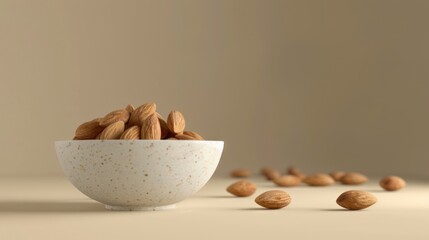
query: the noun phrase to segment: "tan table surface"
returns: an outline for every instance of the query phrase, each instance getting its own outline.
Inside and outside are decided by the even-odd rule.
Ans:
[[[27,239],[171,239],[266,239],[273,237],[284,239],[423,239],[429,239],[429,183],[419,182],[409,182],[407,188],[397,192],[383,192],[374,181],[362,186],[352,187],[337,185],[329,187],[313,187],[301,186],[293,188],[282,188],[292,196],[292,203],[282,210],[264,210],[254,203],[254,197],[264,191],[277,188],[269,182],[259,179],[254,179],[259,188],[254,196],[248,198],[238,198],[230,196],[224,189],[233,179],[214,178],[196,195],[178,204],[176,209],[151,212],[114,212],[105,210],[102,205],[88,198],[75,189],[65,178],[31,178],[21,179],[1,178],[0,183],[0,240]],[[342,210],[335,202],[338,195],[349,189],[357,189],[368,190],[377,196],[379,202],[370,208],[362,211],[352,211]]]

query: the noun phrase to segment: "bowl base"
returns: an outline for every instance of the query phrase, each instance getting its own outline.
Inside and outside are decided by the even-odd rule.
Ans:
[[[175,208],[175,204],[171,204],[173,205],[169,205],[154,207],[147,207],[129,206],[117,206],[105,205],[105,208],[109,210],[116,211],[153,211],[164,210],[173,209]]]

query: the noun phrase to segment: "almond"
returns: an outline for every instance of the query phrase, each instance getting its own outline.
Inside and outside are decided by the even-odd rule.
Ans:
[[[343,193],[336,200],[337,204],[344,208],[351,210],[358,210],[366,208],[376,203],[377,202],[377,198],[375,196],[368,192],[355,190],[351,190]]]
[[[287,171],[288,174],[296,176],[302,180],[307,176],[301,171],[298,168],[294,167],[289,167]]]
[[[365,175],[359,173],[353,172],[352,172],[344,174],[340,179],[340,181],[342,184],[349,185],[356,185],[365,183],[369,180],[368,179]]]
[[[249,169],[235,169],[237,170],[233,170],[230,175],[233,177],[240,178],[250,177],[252,173],[251,172]]]
[[[181,140],[197,140],[192,137],[188,135],[182,134],[178,134],[174,136],[176,139]]]
[[[253,183],[249,181],[245,180],[241,180],[241,181],[236,182],[227,187],[227,191],[232,194],[239,197],[246,197],[252,195],[256,190],[256,185]]]
[[[125,109],[126,110],[131,114],[135,109],[133,105],[129,104],[128,104]]]
[[[160,124],[158,118],[156,114],[152,114],[143,121],[143,123],[141,131],[141,138],[143,139],[147,139],[160,140],[161,138],[161,129]]]
[[[331,185],[335,183],[334,179],[329,175],[327,174],[319,173],[317,174],[311,175],[304,178],[303,182],[311,186],[326,186]]]
[[[138,126],[142,126],[144,120],[156,112],[156,104],[154,103],[146,103],[136,108],[131,114],[128,123],[129,126],[138,125]]]
[[[406,186],[406,184],[405,180],[400,177],[396,176],[388,176],[384,178],[379,182],[379,183],[382,188],[388,191],[395,191],[400,189]]]
[[[267,180],[271,180],[276,178],[280,176],[280,175],[279,171],[275,170],[275,169],[267,167],[265,167],[261,169],[261,174],[265,176]]]
[[[85,139],[93,139],[104,130],[104,127],[103,127],[99,125],[100,123],[101,118],[97,118],[91,121],[87,122],[86,122],[82,124],[76,129],[75,134],[75,138],[78,139],[84,140]]]
[[[183,131],[185,127],[185,120],[183,114],[178,111],[172,110],[174,111],[171,111],[167,119],[167,125],[171,132],[178,134],[183,132]]]
[[[161,130],[161,139],[163,139],[167,138],[170,132],[170,131],[165,120],[164,119],[160,114],[156,112],[156,114],[158,118],[160,124]]]
[[[261,206],[270,209],[277,209],[285,207],[290,204],[291,200],[289,194],[283,191],[277,190],[272,190],[265,192],[258,196],[255,200],[256,203]]]
[[[132,126],[124,131],[122,135],[121,134],[120,139],[133,140],[140,139],[140,131],[141,131],[139,126]]]
[[[345,172],[341,171],[333,171],[335,172],[331,172],[329,175],[336,181],[340,181],[341,177],[345,175]]]
[[[122,134],[124,131],[124,129],[125,125],[123,121],[119,121],[114,123],[113,123],[108,126],[101,132],[100,137],[101,140],[112,139],[119,139]]]
[[[204,138],[200,135],[197,133],[193,131],[184,131],[183,134],[186,135],[190,136],[197,140],[204,140]]]
[[[289,187],[296,186],[300,185],[301,181],[302,180],[298,177],[293,175],[286,175],[273,179],[273,181],[276,185],[284,187]]]
[[[113,123],[115,123],[119,121],[123,121],[125,124],[128,120],[130,115],[128,111],[124,109],[118,109],[120,110],[116,110],[109,113],[103,118],[100,121],[100,126],[106,127]]]

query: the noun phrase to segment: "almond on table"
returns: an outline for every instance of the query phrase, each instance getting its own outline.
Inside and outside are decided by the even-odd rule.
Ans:
[[[292,175],[296,176],[302,180],[307,176],[299,169],[295,167],[290,167],[287,169],[287,173],[290,175]]]
[[[265,167],[261,169],[261,174],[268,180],[272,180],[280,176],[280,172],[277,170],[269,167]]]
[[[301,180],[299,177],[292,175],[284,175],[282,176],[281,176],[272,180],[277,186],[286,187],[290,187],[297,186],[301,184]]]
[[[401,189],[405,187],[406,185],[406,184],[405,180],[400,177],[396,176],[387,176],[380,180],[379,185],[384,189],[388,191],[396,191]]]
[[[340,182],[343,184],[348,185],[357,185],[362,184],[368,182],[368,178],[364,175],[356,172],[348,172],[350,173],[346,173],[340,178]]]
[[[322,173],[317,173],[319,174],[310,175],[305,178],[304,178],[303,182],[311,186],[326,186],[331,185],[335,183],[335,181],[330,175]]]
[[[351,210],[359,210],[367,208],[377,202],[377,198],[375,196],[368,192],[355,190],[351,190],[343,193],[336,199],[337,204],[344,208]]]
[[[256,185],[250,181],[246,180],[243,180],[236,182],[227,187],[227,191],[232,194],[239,197],[246,197],[252,195],[256,190]]]
[[[285,207],[289,205],[291,201],[291,198],[289,194],[283,191],[277,190],[271,190],[266,192],[265,192],[258,196],[255,200],[256,203],[261,206],[268,209],[279,209]]]
[[[341,171],[334,171],[329,174],[335,181],[340,181],[341,177],[343,177],[345,174],[345,172]]]
[[[243,178],[250,177],[252,174],[251,170],[247,169],[235,169],[237,170],[233,170],[230,174],[232,177],[239,178]]]

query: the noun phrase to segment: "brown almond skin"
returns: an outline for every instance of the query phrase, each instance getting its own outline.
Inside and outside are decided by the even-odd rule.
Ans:
[[[348,185],[357,185],[362,184],[368,182],[368,178],[364,175],[356,172],[350,172],[345,174],[340,178],[340,182],[343,184]]]
[[[160,140],[161,138],[161,129],[160,124],[158,118],[156,114],[152,114],[143,121],[143,124],[141,130],[141,138],[143,139]]]
[[[243,178],[250,177],[252,174],[251,170],[247,169],[237,169],[232,171],[231,170],[230,176],[231,174],[231,177],[239,178]]]
[[[130,115],[128,122],[128,126],[139,125],[137,126],[142,126],[144,120],[156,112],[156,104],[154,103],[145,103],[134,110]]]
[[[118,121],[118,122],[110,124],[110,125],[106,127],[100,135],[100,139],[102,140],[115,139],[119,139],[122,134],[124,131],[125,125],[123,121]]]
[[[255,202],[259,205],[268,209],[279,209],[285,207],[290,204],[291,200],[291,198],[289,194],[283,191],[277,190],[271,190],[266,192],[265,192],[258,196],[255,200]]]
[[[253,183],[247,180],[243,180],[236,182],[227,187],[227,191],[232,194],[239,197],[246,197],[252,195],[256,190],[256,185]]]
[[[124,121],[122,122],[127,123],[130,114],[129,113],[126,109],[118,109],[120,110],[116,110],[109,113],[104,117],[100,120],[100,126],[105,127],[109,126],[111,124],[120,121]]]
[[[406,184],[405,180],[400,177],[396,176],[387,176],[380,180],[379,185],[384,189],[388,191],[396,191],[401,189],[405,187],[406,185]]]
[[[272,168],[266,167],[265,167],[261,169],[261,174],[265,176],[267,180],[270,180],[280,177],[280,172]]]
[[[105,128],[99,125],[101,118],[97,118],[87,122],[86,122],[82,124],[76,129],[75,134],[75,139],[73,140],[78,140],[95,139],[104,129]]]
[[[132,126],[124,131],[120,138],[120,139],[129,140],[135,140],[140,139],[140,134],[141,130],[139,126]]]
[[[186,135],[193,137],[195,140],[204,140],[204,138],[200,135],[197,133],[193,131],[184,131],[183,134]]]
[[[160,114],[156,112],[156,114],[158,118],[160,124],[161,130],[161,139],[165,139],[170,135],[170,131],[165,120],[164,119]]]
[[[183,132],[185,128],[185,119],[182,113],[178,111],[174,110],[172,111],[171,111],[167,119],[167,125],[171,132],[178,134],[184,133]]]
[[[335,183],[335,181],[330,175],[322,173],[318,173],[318,174],[311,175],[306,177],[303,181],[305,183],[311,186],[327,186],[331,185]]]
[[[335,181],[340,181],[341,177],[345,175],[345,172],[341,171],[334,171],[329,174]]]
[[[181,140],[197,140],[192,137],[188,135],[182,134],[178,134],[174,136],[176,139]]]
[[[301,184],[301,180],[299,177],[292,175],[284,175],[282,176],[281,176],[272,180],[277,186],[286,187],[290,187],[297,186]]]
[[[135,109],[133,105],[129,104],[128,104],[125,109],[126,110],[129,112],[130,115]]]
[[[355,190],[351,190],[343,193],[338,197],[336,201],[338,205],[349,210],[359,210],[367,208],[377,202],[377,198],[375,196],[368,192]]]
[[[296,176],[302,180],[307,176],[302,172],[302,171],[295,167],[290,167],[287,169],[287,173],[290,175],[292,175]]]

